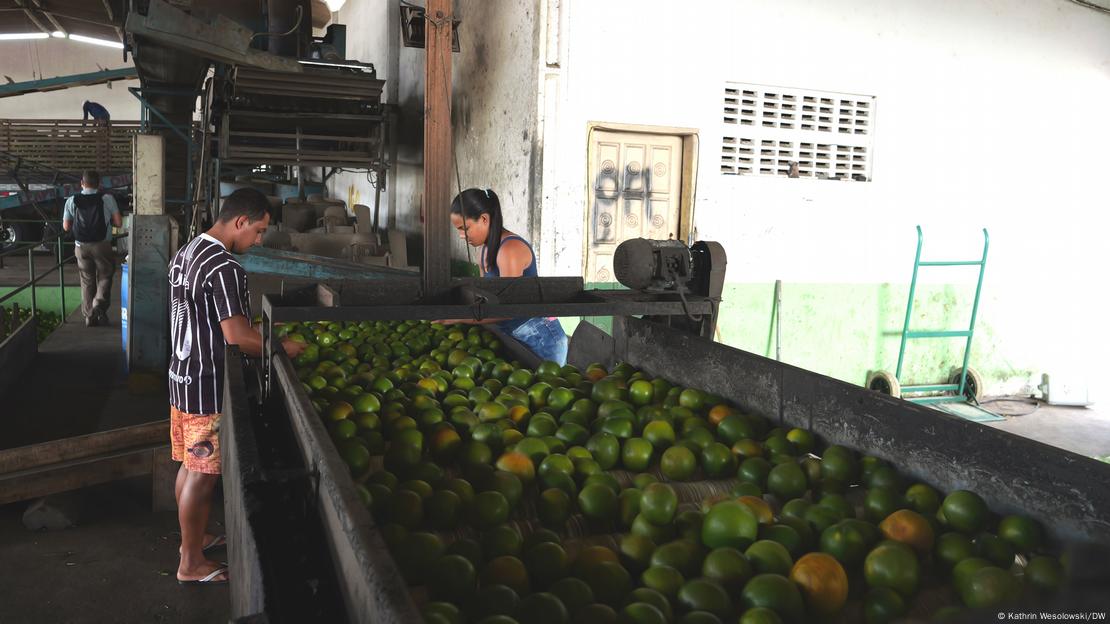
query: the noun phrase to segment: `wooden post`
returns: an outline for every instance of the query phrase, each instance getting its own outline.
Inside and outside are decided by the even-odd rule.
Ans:
[[[426,0],[426,42],[424,128],[424,184],[423,203],[424,221],[423,284],[425,296],[436,296],[446,291],[450,283],[450,231],[449,214],[451,179],[453,168],[452,135],[450,107],[452,56],[453,0]]]

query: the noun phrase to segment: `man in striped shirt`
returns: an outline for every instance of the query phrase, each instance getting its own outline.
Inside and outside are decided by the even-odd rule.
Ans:
[[[204,550],[223,543],[221,538],[205,534],[215,484],[220,473],[219,428],[223,390],[225,345],[236,344],[246,355],[261,356],[263,336],[251,326],[246,273],[233,254],[242,253],[259,243],[269,224],[268,199],[255,189],[239,189],[225,199],[215,225],[185,246],[174,257],[169,266],[171,331],[171,360],[168,373],[169,381],[172,456],[181,463],[175,486],[182,540],[177,579],[183,583],[218,583],[227,581],[227,568],[205,557]],[[284,340],[282,345],[291,358],[299,354],[304,345]]]

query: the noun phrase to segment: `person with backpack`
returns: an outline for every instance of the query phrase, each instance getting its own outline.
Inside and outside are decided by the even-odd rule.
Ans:
[[[100,191],[99,186],[100,177],[97,171],[85,170],[81,182],[82,192],[67,199],[63,217],[63,229],[72,233],[76,242],[75,254],[79,270],[82,292],[82,310],[85,320],[86,327],[108,324],[107,309],[110,301],[115,265],[115,257],[111,242],[112,231],[110,225],[122,227],[122,219],[117,203],[111,194]]]

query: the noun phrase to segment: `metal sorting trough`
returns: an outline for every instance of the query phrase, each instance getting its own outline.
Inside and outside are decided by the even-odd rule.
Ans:
[[[891,461],[906,474],[944,490],[969,489],[979,493],[996,512],[1021,512],[1040,520],[1056,542],[1110,543],[1110,465],[919,406],[636,318],[614,317],[613,337],[583,322],[571,340],[569,362],[581,367],[593,361],[611,364],[623,360],[651,374],[721,395],[747,411],[763,415],[784,426],[807,428],[829,443],[842,444]],[[367,509],[360,502],[347,469],[305,393],[289,360],[280,352],[272,357],[270,396],[264,401],[265,422],[276,422],[287,415],[306,482],[308,513],[319,518],[321,537],[333,568],[332,581],[349,622],[420,622],[414,602]],[[225,499],[231,544],[233,618],[265,613],[269,621],[284,621],[288,614],[277,610],[279,575],[292,572],[265,565],[268,553],[259,538],[259,512],[251,513],[251,499],[239,500],[249,488],[242,483],[260,479],[254,457],[241,446],[245,430],[243,384],[229,371],[225,409],[234,442],[225,444],[227,492]]]

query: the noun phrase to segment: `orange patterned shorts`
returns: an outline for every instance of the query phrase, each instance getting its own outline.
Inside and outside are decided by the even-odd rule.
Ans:
[[[170,431],[172,460],[183,462],[187,470],[208,474],[221,474],[219,443],[220,414],[195,415],[182,412],[171,404],[170,409]]]

